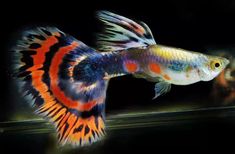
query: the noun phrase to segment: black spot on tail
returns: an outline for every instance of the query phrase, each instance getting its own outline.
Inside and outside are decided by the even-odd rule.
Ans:
[[[46,40],[46,38],[45,37],[41,35],[30,34],[26,36],[28,37],[26,38],[32,39],[36,38],[40,40]]]
[[[74,129],[73,133],[81,132],[84,126],[82,123],[79,127]]]
[[[87,125],[85,128],[84,136],[86,136],[90,131],[90,129]]]
[[[41,47],[41,45],[37,43],[34,43],[30,44],[29,48],[32,49],[36,49]]]
[[[52,33],[43,28],[40,28],[40,30],[44,32],[46,35],[51,36],[52,36]]]

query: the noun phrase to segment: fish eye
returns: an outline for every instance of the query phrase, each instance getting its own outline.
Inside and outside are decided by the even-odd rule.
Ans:
[[[216,68],[220,67],[220,63],[216,62],[215,64],[215,68]]]
[[[212,61],[210,65],[210,66],[212,70],[218,69],[222,66],[221,65],[220,61],[219,61],[215,60],[217,61]]]

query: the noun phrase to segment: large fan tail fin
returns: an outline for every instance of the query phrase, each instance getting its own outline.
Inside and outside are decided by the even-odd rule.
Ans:
[[[18,56],[18,63],[16,64],[17,76],[22,80],[22,91],[26,91],[26,95],[31,95],[33,105],[36,109],[36,113],[47,119],[53,124],[55,125],[60,142],[63,145],[67,143],[74,145],[81,146],[90,144],[102,138],[105,127],[104,122],[105,98],[107,85],[107,81],[90,76],[90,79],[94,79],[88,81],[86,77],[89,75],[84,67],[83,61],[87,60],[91,56],[95,56],[100,54],[83,43],[55,28],[47,27],[45,28],[41,27],[30,31],[25,32],[22,38],[14,50]]]

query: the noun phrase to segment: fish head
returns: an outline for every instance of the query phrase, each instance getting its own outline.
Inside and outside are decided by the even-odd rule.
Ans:
[[[229,60],[223,57],[214,56],[208,55],[203,55],[203,60],[202,64],[199,69],[198,67],[199,73],[199,75],[202,81],[209,81],[213,79],[221,73],[226,67],[229,63]]]

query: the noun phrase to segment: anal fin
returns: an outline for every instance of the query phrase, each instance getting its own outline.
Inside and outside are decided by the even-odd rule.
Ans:
[[[154,91],[155,89],[155,95],[153,99],[155,99],[159,96],[168,92],[171,90],[171,84],[167,82],[163,81],[161,81],[155,84],[155,86]]]

